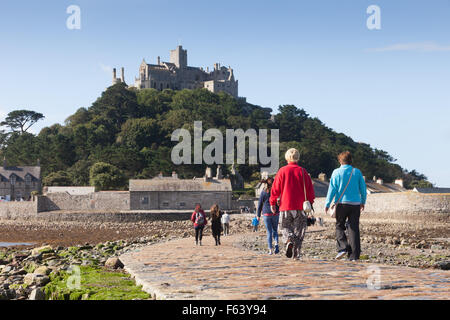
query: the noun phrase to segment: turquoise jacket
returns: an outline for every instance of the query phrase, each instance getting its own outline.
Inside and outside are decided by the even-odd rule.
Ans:
[[[334,170],[332,174],[326,200],[326,208],[329,208],[332,202],[338,201],[344,189],[347,184],[350,177],[351,171],[354,169],[353,175],[345,193],[340,202],[340,203],[355,204],[366,204],[367,193],[366,186],[364,179],[360,170],[349,165],[341,165],[341,167]]]

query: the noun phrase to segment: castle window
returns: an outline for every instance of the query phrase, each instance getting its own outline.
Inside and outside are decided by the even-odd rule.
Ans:
[[[25,178],[25,182],[27,186],[31,185],[31,176],[29,175],[28,174]]]
[[[10,183],[11,185],[15,185],[16,183],[16,176],[15,175],[11,175],[10,178]]]
[[[162,205],[164,207],[168,207],[169,206],[169,202],[163,202]]]
[[[163,84],[161,82],[160,86],[160,90],[163,90]]]
[[[142,197],[141,200],[141,204],[145,205],[149,204],[149,197]]]
[[[185,207],[186,205],[186,203],[184,202],[180,202],[180,207]]]

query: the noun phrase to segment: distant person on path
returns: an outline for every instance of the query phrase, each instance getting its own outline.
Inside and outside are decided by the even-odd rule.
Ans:
[[[223,215],[222,216],[221,220],[223,228],[223,232],[224,236],[230,235],[229,234],[230,219],[230,215],[225,211]]]
[[[267,238],[269,251],[269,255],[275,254],[279,253],[278,234],[279,213],[278,206],[276,206],[276,212],[272,213],[270,205],[270,197],[271,189],[273,182],[273,178],[268,178],[262,181],[265,185],[265,187],[262,191],[260,195],[258,206],[257,213],[258,218],[260,218],[262,212],[267,232]],[[275,243],[275,251],[273,251],[272,241],[276,242]]]
[[[350,151],[340,153],[338,159],[341,165],[340,168],[334,170],[331,177],[326,202],[326,206],[325,210],[327,214],[331,204],[334,199],[336,206],[336,229],[337,249],[338,253],[335,259],[342,259],[347,254],[349,260],[355,261],[359,259],[361,250],[360,245],[360,234],[359,225],[360,213],[364,210],[367,196],[366,185],[362,174],[360,170],[352,167],[352,157]],[[347,228],[348,240],[345,232]]]
[[[202,240],[204,227],[207,223],[205,212],[202,209],[200,204],[197,204],[193,213],[191,217],[191,221],[194,223],[195,237],[196,245],[202,245]]]
[[[290,148],[285,154],[285,158],[288,163],[287,165],[279,169],[271,189],[270,203],[272,213],[276,213],[277,209],[276,205],[279,198],[279,205],[281,224],[283,239],[286,244],[286,256],[289,258],[300,259],[302,243],[304,238],[307,226],[307,215],[303,210],[306,199],[312,204],[314,203],[315,195],[311,178],[306,170],[297,164],[300,158],[299,151],[294,148]]]
[[[255,216],[252,220],[252,222],[253,232],[257,232],[258,230],[259,220],[257,216]]]
[[[212,234],[215,240],[215,245],[221,245],[220,241],[220,237],[222,229],[221,220],[222,214],[217,204],[215,204],[210,208],[210,212],[211,226]]]

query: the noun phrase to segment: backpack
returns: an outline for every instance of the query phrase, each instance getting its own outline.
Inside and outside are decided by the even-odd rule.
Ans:
[[[201,212],[197,212],[196,215],[195,220],[195,224],[199,225],[203,225],[204,223],[204,217],[202,213]]]

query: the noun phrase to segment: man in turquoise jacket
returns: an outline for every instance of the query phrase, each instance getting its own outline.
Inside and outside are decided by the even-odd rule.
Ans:
[[[348,258],[353,261],[358,260],[361,252],[360,245],[360,237],[359,224],[360,214],[364,209],[366,201],[367,195],[366,185],[364,179],[360,170],[352,167],[352,157],[349,151],[341,153],[338,157],[341,167],[333,171],[330,181],[326,202],[326,206],[325,211],[328,212],[332,202],[336,202],[336,231],[337,247],[338,253],[335,259],[342,259],[347,254]],[[347,223],[348,227],[348,240],[345,232]]]

